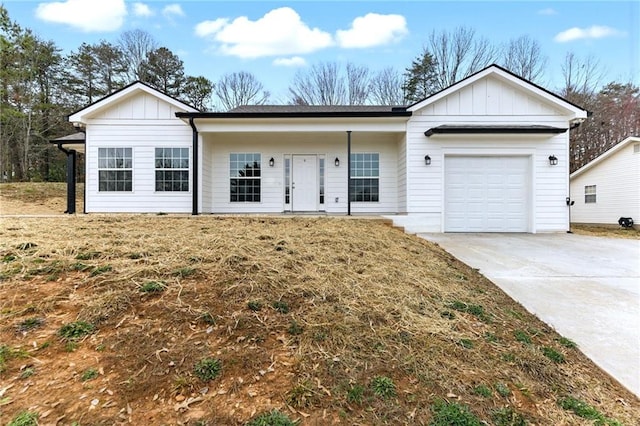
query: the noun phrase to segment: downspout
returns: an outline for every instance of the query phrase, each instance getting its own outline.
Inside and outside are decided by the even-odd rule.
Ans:
[[[348,177],[347,182],[347,215],[350,216],[351,214],[351,183],[350,185],[351,179],[351,160],[350,162],[351,154],[351,135],[352,131],[348,130],[347,133],[347,173]]]
[[[66,170],[67,196],[67,210],[63,213],[71,214],[75,214],[76,194],[75,186],[76,166],[76,151],[63,148],[61,143],[57,144],[58,149],[66,154],[67,158]]]
[[[192,163],[192,180],[193,184],[192,193],[192,215],[198,215],[198,131],[195,125],[194,121],[194,117],[189,117],[189,124],[192,129],[192,155],[193,159]]]

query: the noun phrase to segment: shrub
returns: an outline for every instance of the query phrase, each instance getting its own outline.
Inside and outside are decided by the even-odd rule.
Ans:
[[[204,358],[194,365],[194,374],[199,378],[204,381],[209,381],[215,379],[220,373],[222,368],[221,363],[218,359],[210,358]]]
[[[263,413],[246,424],[246,426],[295,426],[297,422],[291,421],[286,414],[282,413],[276,409],[267,413]]]
[[[147,281],[140,287],[140,291],[146,293],[155,293],[164,291],[166,289],[166,285],[164,282],[158,281]]]
[[[75,322],[69,323],[62,326],[58,332],[61,337],[66,340],[78,340],[87,335],[91,334],[96,328],[91,324],[83,321],[77,321]]]
[[[450,403],[446,401],[441,400],[432,405],[431,410],[433,414],[433,418],[429,424],[431,426],[481,426],[482,424],[478,418],[474,414],[470,412],[468,407],[454,402]]]
[[[26,411],[22,411],[14,417],[12,421],[7,424],[7,426],[37,426],[38,422],[39,414],[35,412]]]
[[[378,396],[385,399],[390,398],[396,396],[396,388],[394,383],[392,379],[388,377],[384,376],[377,376],[372,380],[371,385],[374,395]]]

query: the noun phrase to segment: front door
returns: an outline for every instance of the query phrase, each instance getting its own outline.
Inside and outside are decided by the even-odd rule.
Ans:
[[[317,175],[317,159],[316,155],[293,155],[292,160],[292,211],[317,211],[318,190]]]

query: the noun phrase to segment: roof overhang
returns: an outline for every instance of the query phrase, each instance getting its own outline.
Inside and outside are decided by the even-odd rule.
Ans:
[[[405,132],[407,123],[411,113],[406,111],[394,112],[301,112],[279,113],[176,113],[177,117],[188,123],[193,122],[199,132],[242,132],[251,133],[304,132],[340,132],[349,130],[357,132]]]
[[[75,133],[51,140],[49,142],[56,145],[60,148],[69,151],[74,151],[82,153],[86,152],[85,151],[85,140],[86,136],[84,132],[77,132]]]
[[[424,133],[426,137],[430,137],[434,135],[482,134],[492,134],[490,135],[503,134],[534,135],[551,135],[564,133],[569,129],[550,126],[540,125],[452,125],[443,125],[427,129]]]
[[[640,143],[640,137],[631,136],[627,138],[605,152],[596,158],[572,173],[570,175],[570,179],[575,178],[584,173],[590,169],[601,163],[614,154],[619,151],[623,149],[628,145],[634,143]]]

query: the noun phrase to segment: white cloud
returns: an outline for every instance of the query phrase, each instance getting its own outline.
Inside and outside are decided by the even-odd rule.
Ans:
[[[36,18],[47,22],[65,24],[85,32],[106,32],[119,30],[124,23],[124,19],[127,14],[126,6],[124,0],[68,0],[64,1],[47,3],[40,3],[36,9]]]
[[[150,8],[149,6],[143,3],[134,3],[133,6],[133,14],[136,16],[145,17],[149,17],[154,15],[154,13]]]
[[[561,43],[584,39],[598,39],[608,37],[623,36],[625,33],[610,27],[594,25],[588,28],[582,28],[574,27],[559,33],[554,37],[554,40]]]
[[[163,15],[168,18],[172,16],[185,16],[185,14],[182,8],[179,4],[172,4],[165,6],[162,11]]]
[[[278,58],[273,61],[273,65],[277,66],[294,67],[301,67],[306,65],[307,63],[305,59],[299,56],[293,56],[295,57],[285,58]]]
[[[340,47],[347,48],[365,48],[388,44],[398,41],[406,35],[408,31],[405,18],[401,15],[392,14],[388,15],[382,15],[374,13],[370,13],[362,17],[358,17],[353,20],[350,30],[338,30],[336,33],[336,38]]]
[[[255,21],[251,21],[245,16],[236,18],[232,21],[223,18],[212,21],[205,21],[198,24],[195,28],[196,34],[201,37],[209,37],[216,43],[223,54],[243,58],[255,58],[269,56],[291,55],[308,53],[334,45],[330,34],[317,28],[311,28],[303,22],[296,11],[288,7],[282,7],[271,11]]]
[[[546,8],[544,9],[538,10],[537,14],[546,16],[550,16],[557,15],[558,13],[555,9],[551,8]]]

